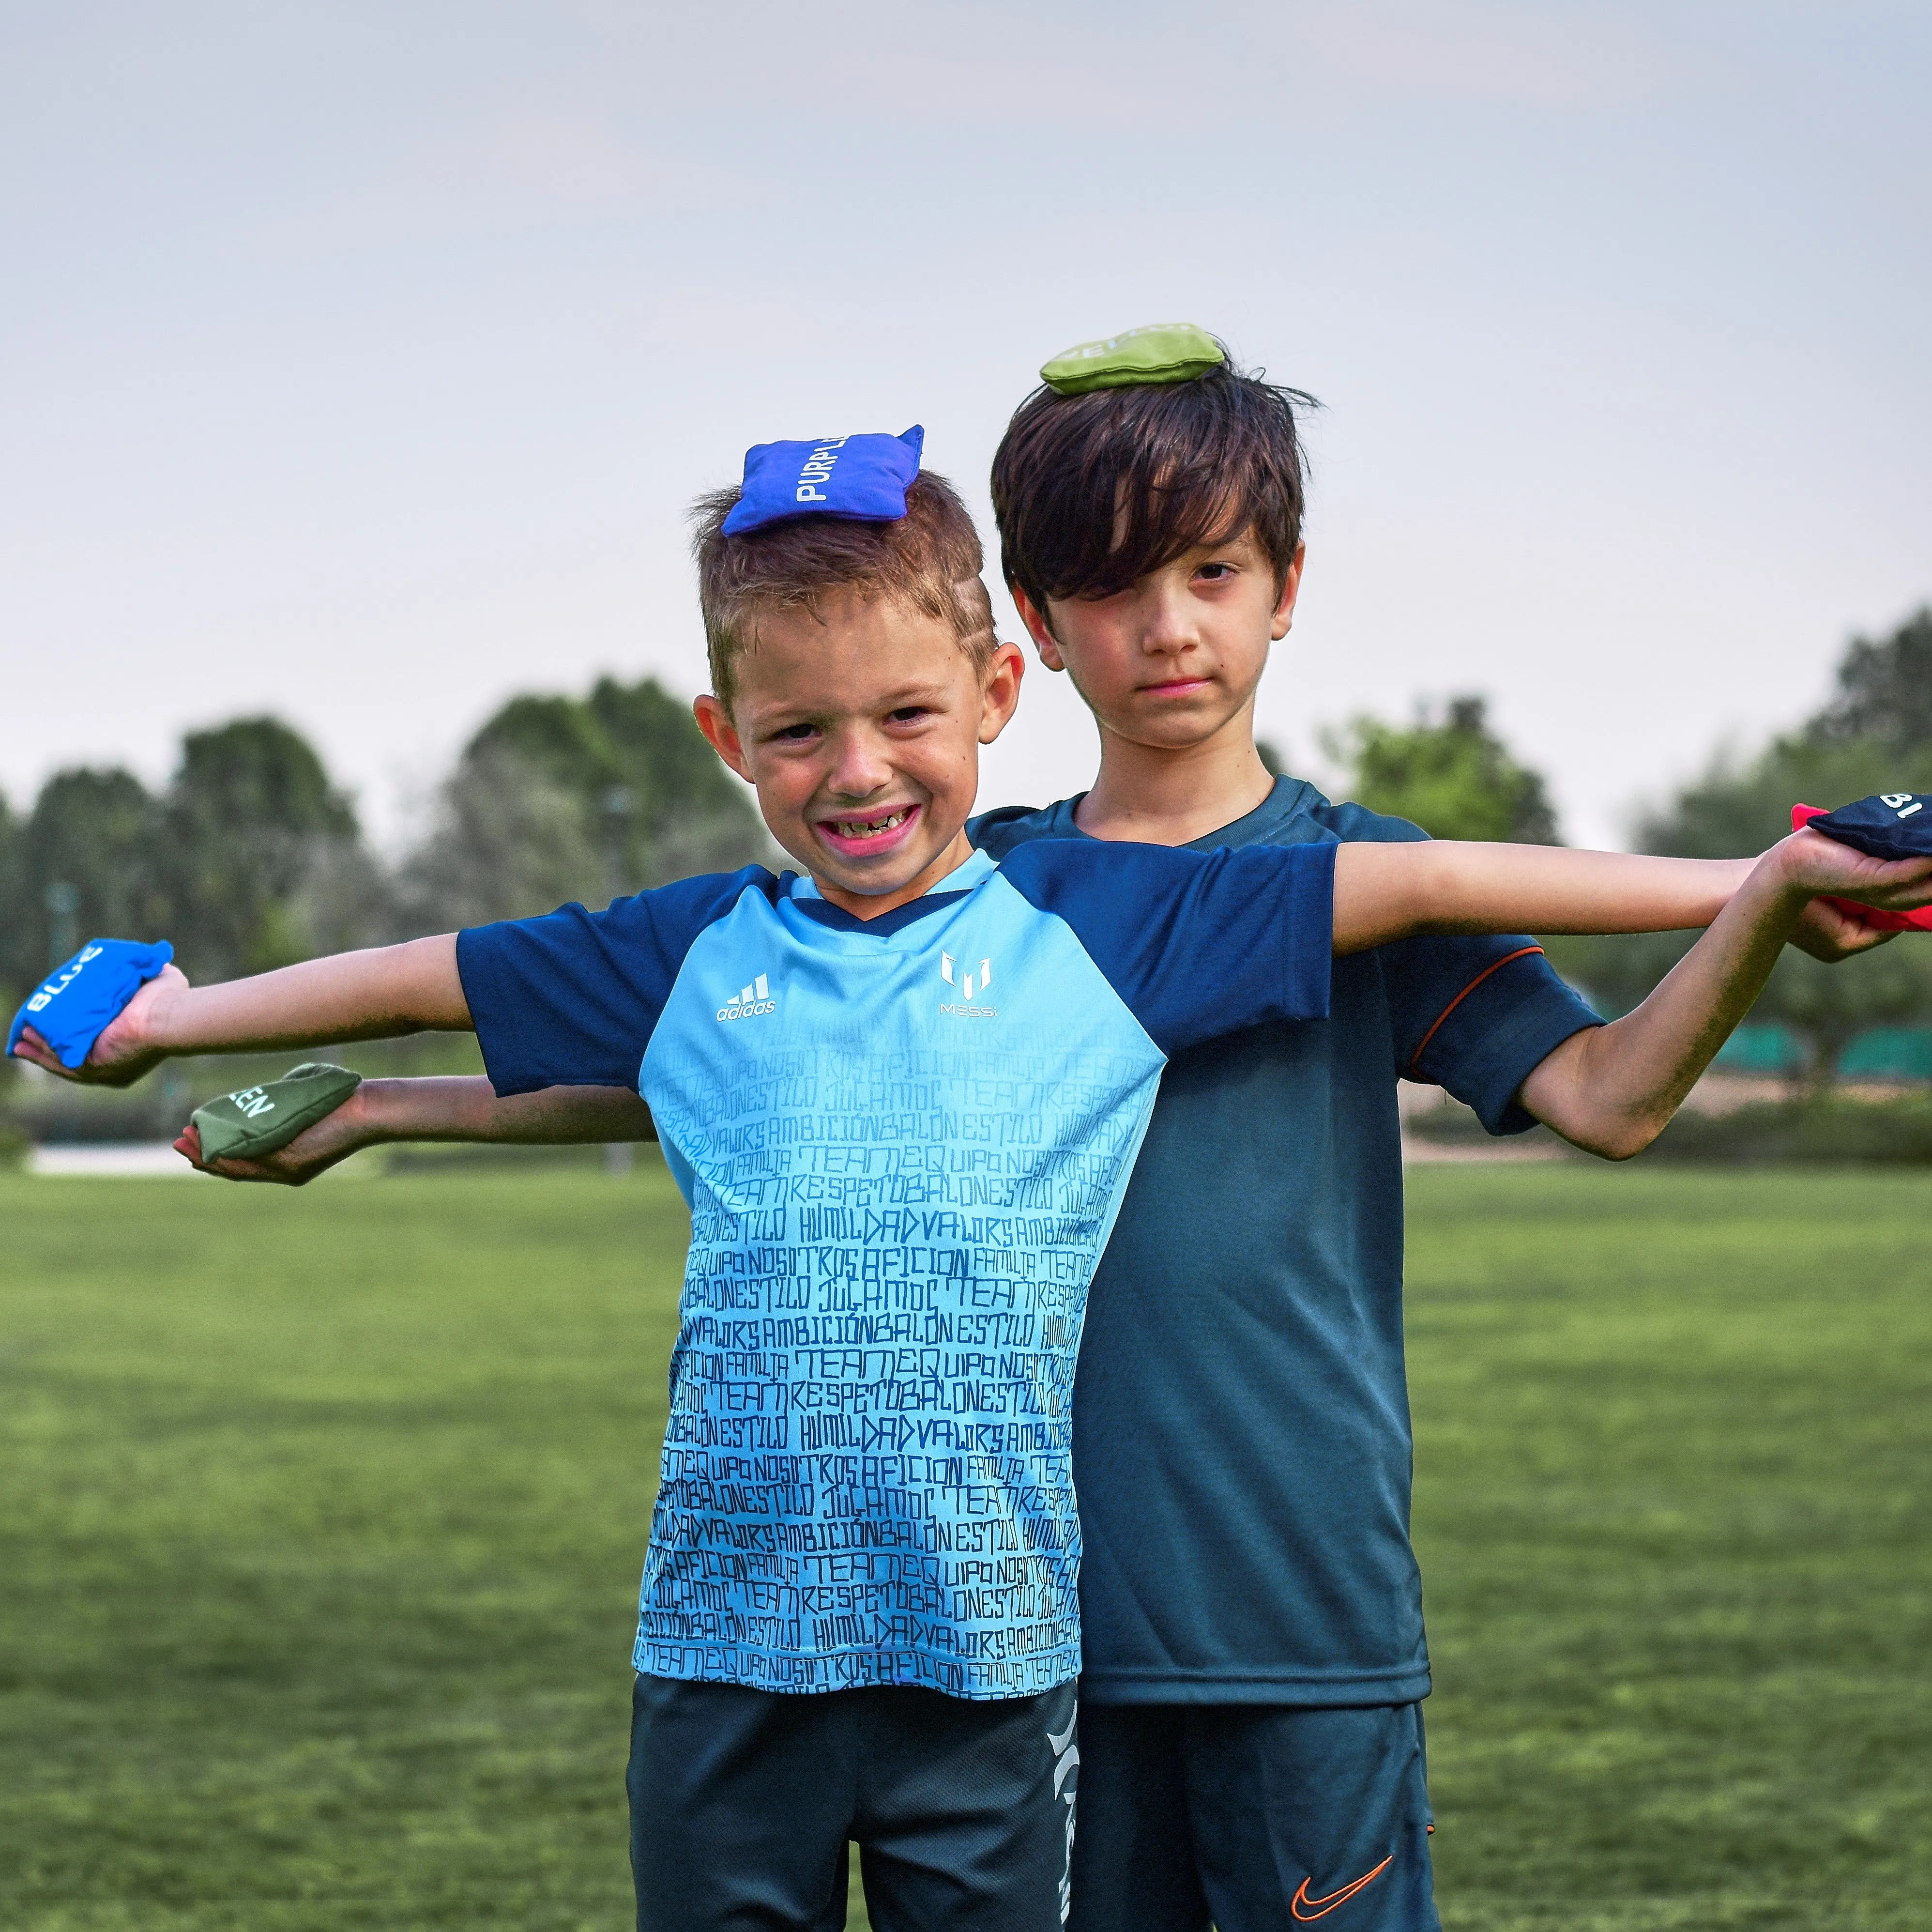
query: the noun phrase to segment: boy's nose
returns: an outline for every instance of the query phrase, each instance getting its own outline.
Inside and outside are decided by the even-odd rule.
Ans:
[[[1163,654],[1176,654],[1199,641],[1193,614],[1184,593],[1162,585],[1149,596],[1143,608],[1142,647],[1148,651]]]
[[[828,787],[838,798],[860,802],[878,793],[892,781],[892,768],[881,746],[868,735],[856,733],[842,737],[835,747],[836,756],[828,780]]]

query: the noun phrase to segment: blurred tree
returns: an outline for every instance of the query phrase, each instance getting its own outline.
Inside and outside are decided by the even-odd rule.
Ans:
[[[1898,751],[1908,751],[1932,746],[1932,605],[1928,605],[1904,621],[1891,636],[1879,641],[1855,638],[1838,669],[1838,696],[1808,726],[1808,736],[1826,742],[1864,740]]]
[[[593,904],[671,879],[776,856],[745,788],[718,762],[683,705],[650,678],[628,686],[607,678],[584,699],[536,696],[512,699],[478,732],[440,792],[428,833],[390,879],[363,846],[353,810],[302,735],[272,717],[242,718],[184,738],[178,768],[160,799],[123,769],[66,771],[47,782],[24,825],[0,802],[0,986],[16,996],[53,963],[50,948],[100,935],[171,940],[191,978],[220,979],[388,937],[540,912],[572,899]]]
[[[244,718],[183,738],[181,763],[165,801],[168,884],[177,957],[192,978],[224,979],[307,958],[342,934],[317,932],[320,882],[360,874],[374,893],[374,870],[362,852],[358,824],[349,803],[333,786],[320,757],[302,735],[275,718]]]
[[[1376,812],[1410,819],[1436,837],[1554,845],[1561,843],[1556,818],[1541,775],[1518,763],[1489,726],[1484,699],[1465,695],[1450,699],[1442,717],[1433,720],[1420,707],[1414,724],[1406,729],[1368,716],[1358,717],[1343,732],[1324,734],[1324,750],[1351,772],[1348,796]]]
[[[1759,853],[1789,834],[1793,804],[1832,807],[1886,790],[1932,791],[1932,719],[1915,725],[1916,693],[1892,681],[1895,672],[1909,687],[1916,654],[1932,644],[1924,613],[1881,646],[1855,641],[1839,671],[1839,699],[1796,733],[1778,738],[1748,762],[1720,754],[1701,776],[1636,822],[1634,849],[1668,855],[1724,858]],[[1862,1032],[1874,1026],[1932,1023],[1932,942],[1910,933],[1868,956],[1828,967],[1788,948],[1751,1015],[1754,1023],[1784,1024],[1804,1043],[1806,1085],[1817,1092],[1829,1085],[1846,1048]],[[1639,1003],[1688,948],[1694,934],[1547,941],[1552,960],[1610,1011],[1622,1012]],[[1855,719],[1873,726],[1872,735],[1850,735]]]
[[[766,856],[770,849],[748,790],[717,760],[685,705],[649,677],[628,686],[606,677],[582,701],[560,696],[514,699],[482,727],[464,756],[507,753],[526,762],[555,787],[578,798],[585,815],[586,834],[604,862],[606,899],[700,870],[728,869]]]
[[[14,937],[11,928],[26,890],[26,864],[23,828],[4,794],[0,792],[0,982],[8,977],[8,954]]]
[[[595,904],[679,877],[767,859],[772,850],[746,789],[716,758],[685,706],[651,678],[628,686],[604,678],[585,699],[534,695],[512,699],[479,729],[440,796],[431,834],[403,871],[406,922],[420,930],[536,912],[572,899]]]
[[[99,935],[154,940],[170,936],[170,905],[162,876],[165,841],[163,808],[135,775],[119,768],[69,769],[47,780],[16,840],[0,943],[4,945],[4,976],[18,988],[42,976],[52,963],[56,940],[79,942]]]
[[[3,793],[0,795],[0,1014],[10,1017],[32,981],[32,973],[20,970],[14,955],[20,948],[20,936],[14,930],[16,919],[24,907],[26,888],[23,830]],[[4,1097],[18,1072],[17,1062],[0,1056],[0,1097]],[[0,1121],[0,1148],[3,1148],[8,1131],[4,1122]]]
[[[505,748],[472,746],[440,790],[428,834],[403,863],[397,882],[399,930],[410,933],[442,931],[544,912],[567,902],[602,903],[609,895],[599,894],[606,870],[582,797],[555,783],[530,760]]]

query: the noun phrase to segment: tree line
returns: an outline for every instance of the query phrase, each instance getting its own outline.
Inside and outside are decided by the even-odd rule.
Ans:
[[[438,790],[422,837],[393,863],[370,850],[352,802],[301,734],[273,717],[241,718],[183,738],[177,769],[158,792],[124,768],[72,768],[50,778],[23,818],[0,802],[0,990],[8,1008],[52,966],[94,935],[171,939],[190,978],[218,981],[333,951],[544,911],[572,899],[593,905],[682,876],[776,857],[747,790],[717,762],[682,702],[649,677],[630,685],[606,677],[584,696],[526,695],[509,700],[471,739]],[[1932,791],[1932,607],[1882,638],[1852,640],[1827,706],[1748,757],[1726,753],[1638,819],[1635,849],[1690,857],[1730,857],[1762,849],[1786,834],[1793,802],[1830,806],[1885,790]],[[1437,837],[1560,842],[1546,782],[1496,735],[1480,696],[1461,696],[1403,725],[1364,716],[1323,741],[1347,776],[1346,796],[1415,822]],[[1932,1023],[1932,945],[1909,939],[1844,967],[1828,968],[1788,950],[1753,1017],[1785,1024],[1802,1041],[1814,1081],[1828,1081],[1850,1042],[1872,1026]],[[1682,955],[1690,935],[1551,942],[1552,959],[1609,1011],[1634,1006]]]
[[[650,678],[629,685],[605,678],[584,697],[525,696],[509,701],[476,732],[438,790],[423,835],[393,864],[371,850],[350,798],[302,735],[274,717],[242,718],[184,737],[176,771],[158,792],[123,767],[75,767],[49,778],[24,817],[0,803],[0,989],[14,998],[91,936],[172,939],[182,967],[196,981],[223,980],[334,951],[547,910],[572,899],[595,904],[696,871],[734,868],[772,851],[747,789],[717,762],[682,704]]]

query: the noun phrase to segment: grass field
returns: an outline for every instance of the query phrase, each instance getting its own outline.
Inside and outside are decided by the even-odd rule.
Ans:
[[[622,1791],[629,1639],[674,1312],[683,1217],[654,1161],[630,1176],[511,1169],[326,1183],[296,1195],[200,1182],[0,1179],[0,1924],[43,1932],[418,1927],[622,1927],[629,1914]],[[1438,1690],[1429,1707],[1440,1899],[1453,1932],[1932,1926],[1932,1176],[1557,1168],[1424,1170],[1412,1176],[1411,1317],[1422,1544]]]

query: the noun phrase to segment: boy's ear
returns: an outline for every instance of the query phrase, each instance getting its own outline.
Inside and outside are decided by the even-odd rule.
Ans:
[[[1292,562],[1285,574],[1283,584],[1272,617],[1271,638],[1279,642],[1292,627],[1293,614],[1299,590],[1306,554],[1306,542],[1298,543]]]
[[[737,775],[748,783],[754,783],[746,764],[739,735],[728,711],[718,698],[709,693],[699,696],[693,702],[693,714],[700,731],[719,757]]]
[[[1034,642],[1042,663],[1052,672],[1064,672],[1066,666],[1064,656],[1044,614],[1034,605],[1025,592],[1016,585],[1011,590],[1016,607]]]
[[[1023,653],[1010,644],[1000,644],[987,670],[982,687],[982,713],[977,737],[980,744],[989,744],[997,739],[1011,719],[1016,708],[1025,664]]]

